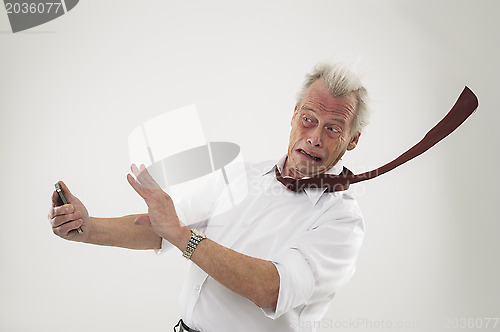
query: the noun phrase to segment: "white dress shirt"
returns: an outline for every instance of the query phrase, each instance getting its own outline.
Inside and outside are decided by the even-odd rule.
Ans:
[[[276,309],[258,307],[251,301],[233,292],[210,277],[195,264],[191,266],[180,296],[180,307],[183,320],[189,327],[205,332],[244,331],[314,331],[314,323],[322,319],[338,289],[351,278],[355,270],[355,263],[364,235],[364,226],[361,213],[353,196],[347,191],[329,193],[322,189],[306,189],[298,193],[289,190],[276,180],[274,168],[281,170],[285,160],[284,156],[278,163],[270,162],[246,165],[246,176],[248,187],[248,194],[240,204],[226,212],[217,213],[217,209],[227,200],[220,193],[220,186],[208,184],[188,197],[184,197],[175,203],[176,211],[182,222],[205,232],[208,238],[235,251],[254,257],[270,261],[275,265],[280,277],[280,288]],[[339,174],[343,169],[339,163],[326,173]],[[163,240],[161,252],[172,246],[167,241]]]

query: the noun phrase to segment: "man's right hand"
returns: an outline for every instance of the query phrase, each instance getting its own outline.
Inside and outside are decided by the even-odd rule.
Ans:
[[[52,197],[52,205],[48,215],[54,234],[64,239],[82,242],[86,242],[91,232],[91,223],[87,209],[78,198],[71,194],[71,193],[63,181],[58,181],[67,199],[68,204],[63,205],[56,191],[53,192]],[[77,230],[78,226],[82,228],[83,233],[79,234]]]

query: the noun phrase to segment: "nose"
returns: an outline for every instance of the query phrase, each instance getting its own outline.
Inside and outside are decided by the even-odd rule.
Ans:
[[[307,143],[315,147],[317,147],[321,148],[322,146],[322,127],[321,129],[318,125],[314,130],[311,131],[309,136],[307,139]]]

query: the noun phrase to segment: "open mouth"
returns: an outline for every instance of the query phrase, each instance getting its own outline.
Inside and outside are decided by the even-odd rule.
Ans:
[[[305,150],[299,149],[297,151],[302,154],[307,156],[315,161],[320,161],[321,159],[321,157],[319,157],[312,155],[308,153]]]

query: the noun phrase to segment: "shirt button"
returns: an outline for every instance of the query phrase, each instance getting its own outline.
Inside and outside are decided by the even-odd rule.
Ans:
[[[195,288],[195,291],[198,292],[199,292],[201,288],[198,284]]]

